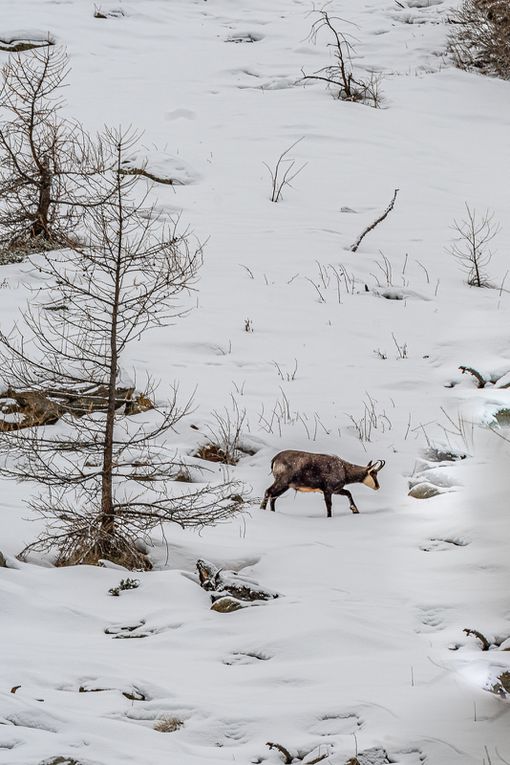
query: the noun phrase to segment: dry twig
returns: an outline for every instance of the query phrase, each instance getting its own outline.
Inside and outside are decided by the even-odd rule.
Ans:
[[[400,189],[395,189],[392,199],[390,203],[383,214],[377,218],[374,222],[365,229],[355,243],[351,246],[350,250],[353,252],[356,252],[365,236],[373,230],[378,225],[383,221],[384,221],[391,211],[393,210],[398,193]]]

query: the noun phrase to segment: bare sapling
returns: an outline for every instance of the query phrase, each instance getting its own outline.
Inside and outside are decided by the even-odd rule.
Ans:
[[[345,20],[335,16],[331,16],[327,10],[323,9],[312,12],[317,16],[311,28],[308,38],[315,45],[318,37],[323,32],[327,33],[329,40],[327,47],[332,49],[334,60],[333,64],[323,67],[310,74],[305,73],[302,69],[303,81],[311,80],[322,81],[334,90],[337,98],[344,101],[360,102],[379,109],[382,103],[381,84],[381,75],[371,71],[366,78],[354,73],[352,62],[352,55],[355,51],[352,35],[347,35],[337,29],[340,24],[348,24]]]
[[[487,210],[481,217],[465,203],[467,217],[460,222],[455,220],[452,227],[457,236],[448,249],[467,276],[467,282],[470,286],[483,287],[490,287],[491,283],[485,270],[492,258],[492,253],[488,246],[500,231],[500,225],[494,222],[494,214]]]

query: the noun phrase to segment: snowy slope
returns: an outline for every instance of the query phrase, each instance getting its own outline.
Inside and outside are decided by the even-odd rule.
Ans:
[[[477,765],[510,761],[509,704],[483,690],[498,668],[510,667],[510,653],[486,651],[462,629],[476,628],[499,644],[510,634],[507,495],[508,443],[482,428],[510,399],[509,388],[480,389],[457,369],[464,364],[496,378],[509,371],[506,228],[496,237],[490,273],[496,289],[471,289],[448,251],[454,218],[462,219],[465,203],[482,212],[489,207],[504,225],[508,216],[510,84],[457,71],[444,55],[450,0],[345,0],[330,4],[356,38],[355,67],[383,74],[384,109],[337,101],[319,84],[299,84],[301,69],[312,71],[330,63],[325,37],[309,42],[311,4],[302,0],[143,0],[100,4],[104,13],[121,8],[125,14],[97,20],[88,0],[0,0],[0,38],[50,35],[68,47],[72,66],[66,107],[91,130],[118,124],[139,126],[152,172],[178,177],[184,185],[159,187],[159,203],[207,242],[196,307],[180,324],[148,334],[125,358],[126,374],[149,372],[166,386],[178,379],[184,397],[196,387],[196,409],[175,435],[175,446],[189,456],[214,425],[213,410],[246,410],[245,436],[257,450],[231,471],[251,489],[246,512],[229,524],[197,534],[168,528],[169,547],[154,539],[154,572],[137,574],[141,587],[113,599],[107,592],[127,573],[109,568],[53,569],[43,561],[20,564],[13,556],[38,533],[22,502],[32,489],[2,482],[0,547],[11,567],[0,570],[1,637],[0,764],[32,765],[60,755],[87,765],[282,762],[282,756],[265,742],[282,743],[300,763],[328,754],[323,762],[342,765],[357,752],[380,747],[399,765]],[[342,497],[334,497],[334,518],[327,520],[321,497],[289,493],[278,501],[276,514],[259,510],[272,456],[283,447],[335,452],[354,462],[386,459],[379,493],[353,487],[361,513],[353,517]],[[193,576],[198,557],[244,573],[282,596],[227,615],[210,611],[210,599]],[[0,324],[7,329],[27,297],[28,266],[17,264],[0,269]],[[271,203],[268,165],[300,138],[291,155],[305,167],[279,204]],[[401,189],[393,213],[352,253],[348,248],[388,204],[395,188]],[[426,501],[406,496],[411,475],[440,487],[442,493]],[[423,463],[423,452],[430,444],[468,456],[456,462]],[[367,443],[360,442],[355,426],[372,400],[376,419]],[[157,719],[177,717],[184,725],[169,734],[153,730]]]

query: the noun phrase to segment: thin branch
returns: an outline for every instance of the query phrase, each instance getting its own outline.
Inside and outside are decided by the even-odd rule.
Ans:
[[[350,248],[351,252],[356,252],[365,236],[369,233],[386,218],[393,209],[398,195],[399,189],[395,189],[392,199],[390,203],[382,215],[377,218],[374,222],[365,229],[357,240]]]

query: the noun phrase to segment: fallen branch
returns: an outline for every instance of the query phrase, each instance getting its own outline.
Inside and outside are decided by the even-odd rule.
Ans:
[[[459,369],[463,374],[468,373],[472,375],[477,381],[477,387],[482,390],[486,385],[488,381],[484,379],[480,373],[476,369],[469,367],[463,366],[459,366]]]
[[[272,742],[266,742],[266,746],[268,746],[270,750],[275,749],[282,755],[285,765],[291,765],[293,758],[289,752],[285,747],[280,744]]]
[[[468,636],[472,635],[475,637],[481,642],[483,651],[488,651],[491,645],[487,638],[479,631],[472,629],[466,628],[462,631]]]
[[[395,189],[392,199],[390,203],[383,214],[378,218],[369,226],[364,230],[358,239],[355,244],[352,245],[350,249],[352,252],[356,252],[365,236],[375,228],[379,224],[386,218],[393,209],[399,190],[400,189]]]
[[[118,172],[122,175],[136,175],[145,177],[154,182],[167,185],[184,185],[182,182],[176,179],[168,178],[157,176],[143,168],[131,167],[133,168],[121,168]]]

